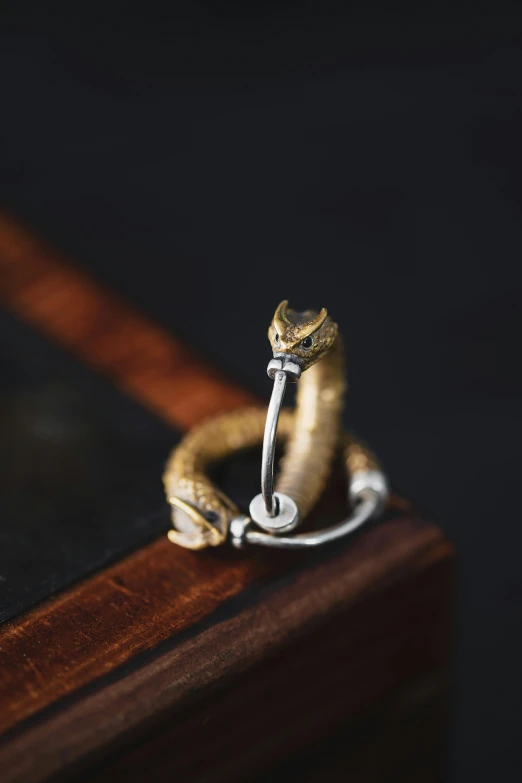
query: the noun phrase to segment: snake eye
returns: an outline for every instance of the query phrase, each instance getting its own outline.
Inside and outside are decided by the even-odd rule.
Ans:
[[[313,343],[313,341],[312,337],[307,337],[302,340],[301,344],[303,348],[307,349],[311,347]]]
[[[218,519],[218,514],[215,512],[210,510],[210,511],[205,512],[204,515],[205,519],[211,524],[217,521]]]
[[[276,331],[275,336],[275,338],[274,339],[276,343],[278,343],[280,339],[279,335]]]

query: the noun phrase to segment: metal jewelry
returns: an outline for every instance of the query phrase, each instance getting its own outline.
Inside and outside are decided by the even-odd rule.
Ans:
[[[276,311],[267,333],[274,353],[266,371],[274,384],[268,412],[261,408],[248,408],[219,416],[194,428],[172,452],[166,466],[163,478],[167,500],[171,504],[173,529],[167,534],[172,542],[190,549],[200,549],[221,544],[228,540],[239,549],[251,544],[288,549],[315,547],[345,537],[383,510],[388,496],[387,480],[375,456],[354,436],[342,433],[342,415],[346,388],[342,344],[337,327],[323,307],[319,314],[312,311],[298,312],[288,309],[288,301],[282,301]],[[248,517],[208,479],[207,471],[210,465],[242,449],[256,446],[263,442],[261,477],[261,493],[251,500]],[[348,481],[348,494],[351,512],[346,519],[329,528],[300,534],[293,532],[307,516],[326,487],[338,449],[342,451]],[[295,410],[282,409],[282,403],[287,383],[298,383]],[[284,452],[274,486],[274,464],[277,434],[284,442]]]

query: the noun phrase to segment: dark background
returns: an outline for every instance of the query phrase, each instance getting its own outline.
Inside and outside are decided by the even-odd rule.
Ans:
[[[522,430],[520,355],[522,228],[522,24],[517,14],[474,7],[474,15],[442,15],[426,4],[418,15],[329,3],[209,2],[157,6],[107,3],[104,10],[20,4],[3,12],[0,45],[0,203],[62,251],[152,315],[228,373],[264,397],[270,392],[263,366],[269,355],[265,332],[275,305],[286,296],[296,308],[327,306],[346,337],[351,385],[347,421],[374,445],[395,484],[429,511],[460,549],[453,726],[448,778],[452,780],[521,780],[522,640],[522,530],[519,507]]]

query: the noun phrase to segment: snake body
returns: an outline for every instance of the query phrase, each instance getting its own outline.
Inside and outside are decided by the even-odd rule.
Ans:
[[[373,455],[352,436],[343,435],[341,422],[345,391],[345,382],[342,344],[335,324],[323,309],[319,315],[310,311],[299,313],[289,310],[285,301],[277,309],[268,332],[274,355],[283,361],[289,357],[299,364],[302,374],[298,384],[295,411],[283,410],[279,420],[279,435],[286,444],[275,489],[289,496],[296,502],[302,520],[309,513],[325,488],[336,452],[342,441],[345,466],[349,475],[374,469],[378,465]],[[172,509],[173,530],[169,531],[170,540],[187,548],[198,549],[221,544],[226,538],[231,521],[239,515],[241,510],[209,480],[207,472],[210,465],[240,450],[256,446],[262,443],[266,416],[266,408],[247,408],[222,415],[203,423],[191,431],[173,451],[167,463],[163,478],[166,495]]]

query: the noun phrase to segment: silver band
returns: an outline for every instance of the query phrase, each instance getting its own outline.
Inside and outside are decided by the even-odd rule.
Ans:
[[[274,465],[277,429],[278,422],[287,383],[287,374],[283,369],[277,369],[274,375],[274,384],[268,409],[263,442],[261,477],[261,490],[268,518],[274,518],[278,512],[278,504],[274,496]]]

